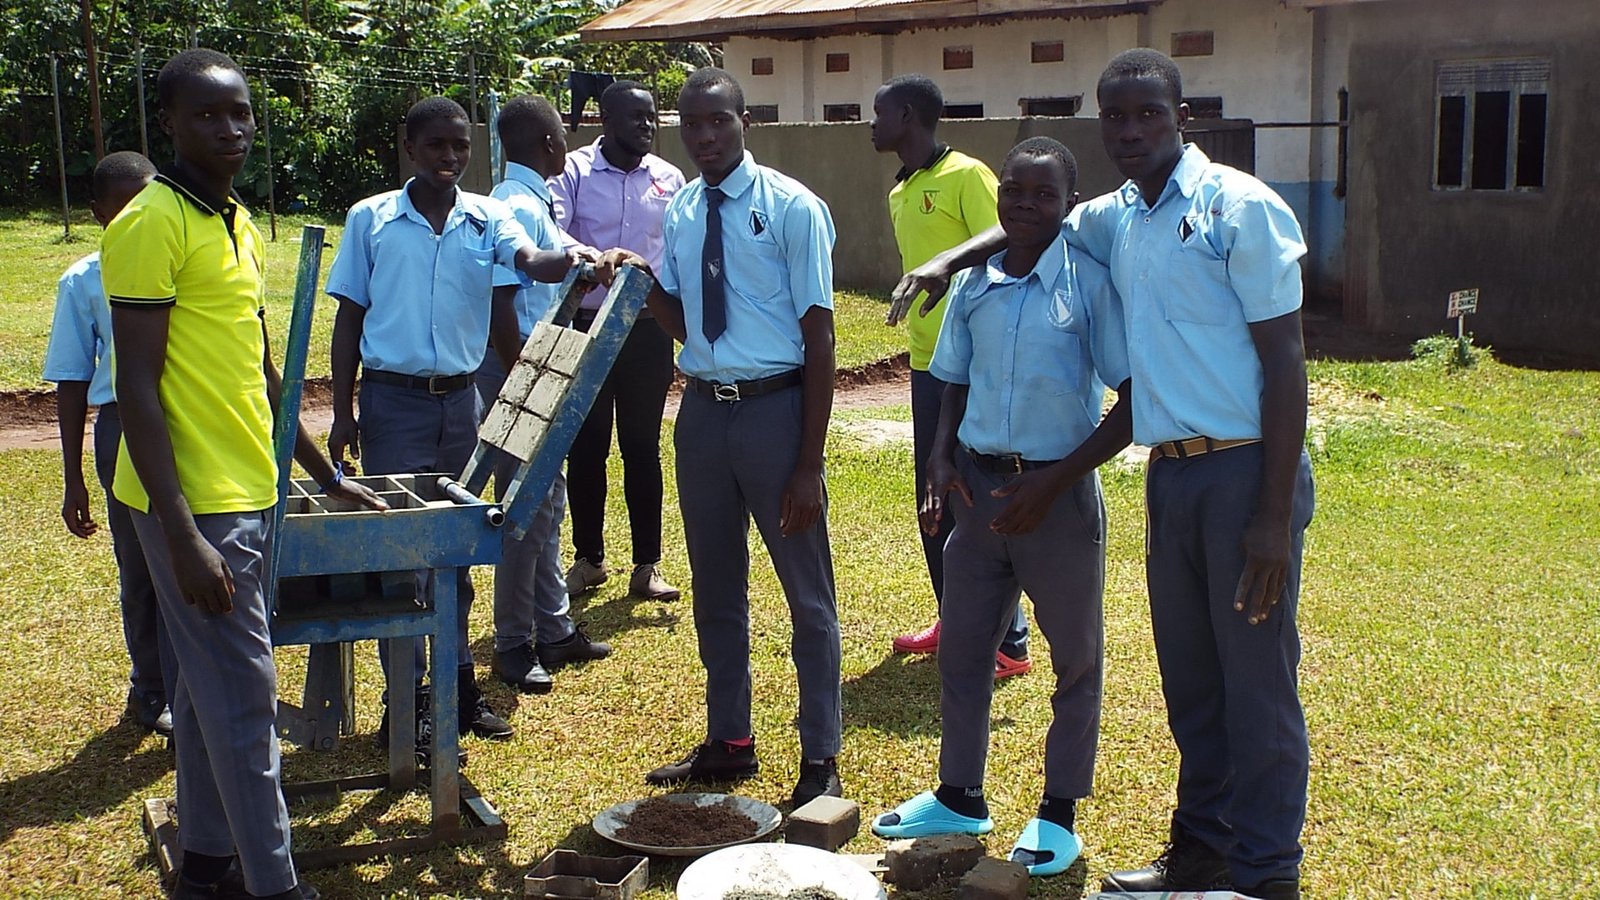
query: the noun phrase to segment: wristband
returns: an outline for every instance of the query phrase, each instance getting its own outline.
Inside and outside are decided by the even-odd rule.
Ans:
[[[343,466],[342,462],[335,462],[332,467],[333,469],[333,477],[327,482],[319,485],[319,490],[324,494],[328,494],[331,488],[335,487],[343,483],[344,479]]]

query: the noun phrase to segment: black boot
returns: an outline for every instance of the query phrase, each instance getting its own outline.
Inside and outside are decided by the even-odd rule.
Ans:
[[[1102,886],[1105,891],[1151,892],[1226,890],[1232,887],[1228,866],[1225,858],[1174,821],[1171,826],[1170,839],[1164,850],[1150,865],[1140,869],[1110,873],[1103,880]]]
[[[458,681],[459,719],[462,734],[469,732],[475,736],[496,740],[507,740],[513,736],[514,730],[506,721],[493,712],[475,682],[474,666],[470,664],[458,668]]]

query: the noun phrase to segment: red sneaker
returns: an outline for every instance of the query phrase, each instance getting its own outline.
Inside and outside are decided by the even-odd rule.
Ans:
[[[938,649],[941,627],[940,621],[936,621],[933,625],[917,633],[898,636],[893,641],[893,650],[898,653],[919,654],[934,653]]]
[[[1031,670],[1031,662],[1028,658],[1014,659],[1008,656],[1003,652],[996,652],[995,676],[996,680],[1025,674]]]

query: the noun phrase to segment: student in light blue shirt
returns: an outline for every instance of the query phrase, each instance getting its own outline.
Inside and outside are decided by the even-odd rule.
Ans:
[[[1136,49],[1119,54],[1103,73],[1097,89],[1104,147],[1129,184],[1076,209],[1062,228],[1069,243],[1108,264],[1125,309],[1133,393],[1134,440],[1154,446],[1147,480],[1147,574],[1154,635],[1171,729],[1182,759],[1167,850],[1148,867],[1112,873],[1102,883],[1107,891],[1170,892],[1227,889],[1268,900],[1298,900],[1309,765],[1308,737],[1297,685],[1300,644],[1296,622],[1304,532],[1313,517],[1314,487],[1304,439],[1307,406],[1299,261],[1306,249],[1299,227],[1284,201],[1254,177],[1211,161],[1182,138],[1188,115],[1177,65],[1156,50]],[[991,237],[954,250],[905,277],[895,293],[941,288],[960,260],[993,246]]]
[[[561,567],[560,528],[565,506],[565,478],[558,472],[524,539],[514,540],[507,529],[494,583],[494,672],[503,682],[526,693],[545,693],[554,687],[550,670],[568,663],[604,658],[612,650],[608,644],[592,640],[571,621],[569,599]],[[545,178],[562,172],[566,150],[565,127],[554,107],[543,97],[517,97],[501,108],[496,125],[507,157],[504,180],[495,186],[490,196],[505,202],[540,250],[559,252],[564,243],[552,213],[552,195]],[[515,270],[496,266],[495,280],[496,308],[504,314],[503,294],[511,293],[520,339],[515,347],[498,346],[486,354],[476,382],[486,412],[499,393],[518,349],[559,299],[559,285],[537,282],[525,287]],[[518,467],[518,460],[501,452],[495,460],[495,500],[501,500]]]
[[[64,492],[61,513],[69,532],[80,538],[90,538],[97,530],[82,469],[83,435],[89,405],[98,408],[93,437],[96,474],[106,494],[106,513],[119,575],[119,596],[125,641],[131,662],[126,715],[143,727],[170,738],[172,721],[163,679],[160,648],[166,641],[154,588],[128,509],[110,491],[122,429],[112,383],[112,336],[110,308],[101,283],[98,252],[78,260],[61,276],[42,377],[57,384],[57,418],[63,454]],[[93,172],[91,209],[97,221],[104,227],[157,173],[153,164],[138,152],[120,151],[104,157]]]
[[[910,838],[953,832],[984,835],[994,827],[983,792],[996,652],[1026,590],[1048,643],[1056,682],[1044,751],[1045,789],[1040,805],[1015,842],[1011,857],[1039,877],[1063,873],[1082,853],[1075,822],[1076,802],[1090,794],[1097,744],[1103,659],[1104,507],[1095,468],[1126,445],[1131,431],[1127,355],[1120,302],[1105,268],[1078,251],[1068,251],[1058,225],[1075,200],[1076,164],[1069,150],[1053,139],[1036,136],[1014,147],[1001,170],[997,208],[1007,247],[984,264],[957,274],[929,371],[947,385],[928,471],[923,527],[935,534],[947,510],[956,518],[944,551],[946,588],[940,614],[944,626],[938,655],[941,683],[940,784],[876,818],[872,830],[885,838]],[[1119,401],[1102,423],[1103,383],[1119,385]]]
[[[325,290],[339,301],[333,336],[332,361],[334,416],[328,440],[329,456],[341,466],[346,451],[362,461],[368,474],[461,472],[475,447],[482,407],[474,380],[490,339],[495,265],[504,265],[535,281],[560,282],[571,264],[571,254],[539,249],[503,202],[460,190],[457,184],[471,156],[470,127],[464,109],[445,97],[422,99],[407,112],[405,146],[417,173],[403,188],[366,199],[351,208]],[[466,627],[474,595],[468,569],[459,569],[458,646],[462,730],[493,739],[509,739],[513,729],[490,710],[475,684]],[[494,343],[519,347],[515,316],[509,308],[495,318]],[[432,721],[422,717],[416,732],[420,755]],[[354,415],[356,374],[361,369],[360,419]],[[418,697],[419,718],[426,715],[427,697]],[[380,730],[380,741],[387,741],[386,718]]]
[[[797,181],[756,163],[743,147],[749,117],[739,84],[723,69],[703,68],[690,75],[679,97],[681,137],[701,176],[674,196],[665,217],[665,258],[648,302],[660,326],[684,345],[677,362],[688,378],[675,430],[678,489],[692,574],[694,610],[701,660],[707,674],[707,729],[705,739],[681,759],[649,772],[650,784],[738,780],[759,771],[751,715],[748,527],[753,517],[784,589],[793,628],[791,649],[799,686],[800,777],[791,798],[797,807],[823,794],[841,795],[836,759],[840,746],[840,641],[823,480],[824,439],[831,411],[834,373],[831,253],[835,231],[825,204]],[[621,263],[649,268],[644,258],[618,249],[604,255],[597,273],[604,283]]]

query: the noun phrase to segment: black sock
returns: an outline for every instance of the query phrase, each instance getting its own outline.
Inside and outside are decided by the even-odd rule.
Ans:
[[[305,896],[298,884],[287,891],[271,895],[249,895],[260,900],[300,900]]]
[[[221,881],[233,860],[233,856],[212,856],[185,850],[181,866],[181,875],[192,883],[203,885],[213,885]]]
[[[1075,832],[1075,799],[1055,797],[1048,794],[1044,794],[1038,809],[1038,818],[1058,825],[1070,832]]]
[[[980,819],[987,818],[989,813],[982,787],[962,788],[941,783],[935,792],[935,798],[944,805],[959,814],[972,818]]]

